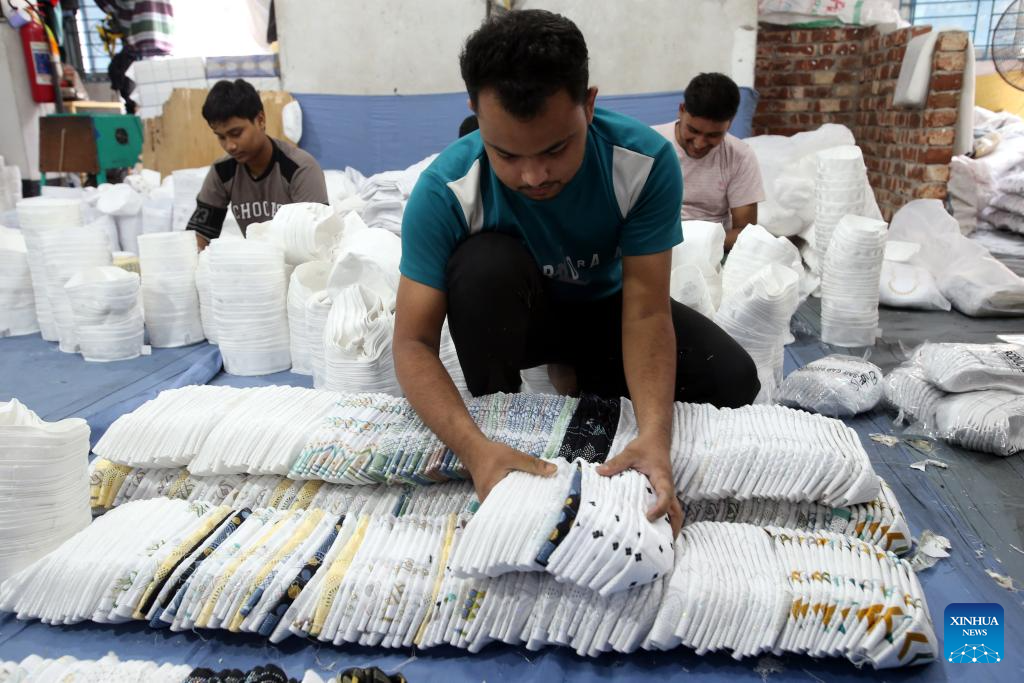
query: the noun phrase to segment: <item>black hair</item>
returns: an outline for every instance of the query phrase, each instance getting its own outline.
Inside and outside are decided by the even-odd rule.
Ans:
[[[458,136],[460,138],[479,129],[479,124],[476,115],[468,115],[461,123],[459,127]]]
[[[732,79],[722,73],[701,73],[690,81],[684,92],[684,104],[686,110],[690,115],[718,122],[724,122],[734,118],[738,110],[740,102],[740,90]]]
[[[493,88],[502,107],[518,119],[527,120],[539,114],[547,98],[564,88],[575,102],[581,104],[585,103],[589,83],[588,54],[584,37],[576,25],[566,17],[544,10],[517,10],[498,15],[488,20],[469,37],[460,56],[461,74],[475,108],[481,90]]]
[[[250,83],[242,79],[238,79],[234,81],[223,80],[219,81],[211,88],[202,108],[202,115],[209,124],[224,122],[233,117],[243,118],[252,121],[264,110],[263,104],[257,91]]]

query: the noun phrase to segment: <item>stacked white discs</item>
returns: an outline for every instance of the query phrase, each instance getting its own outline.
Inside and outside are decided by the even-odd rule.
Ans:
[[[39,331],[34,294],[24,237],[20,231],[0,226],[0,337],[30,334]]]
[[[323,388],[337,391],[379,393],[401,396],[402,392],[396,377],[392,351],[394,316],[377,294],[360,284],[346,287],[335,296],[324,332],[325,363]]]
[[[45,422],[16,399],[0,404],[0,583],[54,549],[90,523],[88,460],[89,444],[89,428],[84,420],[73,418],[54,423]]]
[[[139,275],[114,266],[90,268],[80,271],[66,283],[64,288],[72,308],[75,332],[80,352],[86,361],[111,361],[131,359],[140,356],[144,339],[144,325],[141,304]]]
[[[198,257],[195,278],[196,287],[199,299],[201,323],[204,335],[211,344],[216,344],[218,339],[216,331],[210,277],[210,254],[209,250],[203,250]]]
[[[196,208],[196,198],[201,189],[209,170],[208,167],[176,170],[172,173],[173,197],[173,205],[172,214],[173,218],[172,229],[176,231],[182,231],[186,229],[189,220]]]
[[[817,154],[817,174],[815,184],[816,201],[815,206],[815,252],[818,257],[818,262],[822,263],[839,220],[845,215],[861,213],[864,201],[865,181],[866,168],[860,148],[854,145],[847,145],[826,149]]]
[[[22,200],[17,203],[18,222],[25,239],[38,320],[43,339],[50,341],[59,341],[59,334],[52,313],[47,293],[48,289],[48,281],[45,256],[42,245],[42,234],[47,231],[67,227],[74,227],[82,224],[81,201],[77,199],[65,198],[36,197]]]
[[[827,343],[848,347],[872,346],[878,333],[878,310],[879,286],[888,225],[882,221],[847,214],[839,222],[824,261],[821,286],[821,300],[822,340]]]
[[[326,369],[325,352],[325,330],[333,302],[329,292],[325,288],[312,294],[307,300],[305,316],[306,326],[305,330],[306,338],[306,347],[309,352],[310,371],[313,377],[315,387],[320,388],[324,386]]]
[[[789,330],[789,321],[799,305],[799,279],[796,272],[787,267],[772,263],[747,280],[738,290],[724,297],[722,307],[718,310],[715,320],[726,331],[747,351],[756,365],[761,386],[758,402],[769,400],[782,378],[782,366],[785,340]]]
[[[109,238],[105,229],[93,226],[85,226],[46,231],[42,236],[48,280],[47,293],[51,312],[58,329],[60,350],[69,353],[76,353],[78,344],[74,331],[74,314],[64,286],[69,279],[79,271],[87,268],[112,265],[112,257]]]
[[[138,239],[145,324],[148,331],[151,345],[155,347],[179,347],[195,343],[204,339],[199,302],[195,281],[198,257],[194,235],[188,232],[142,234]]]
[[[287,314],[287,277],[283,252],[272,244],[251,240],[214,240],[210,246],[210,266],[215,325],[226,371],[238,375],[261,375],[287,370],[292,366]]]
[[[292,372],[305,375],[312,375],[312,351],[307,333],[307,304],[312,296],[325,288],[332,265],[326,261],[311,261],[296,267],[291,276],[288,289],[287,306],[292,363]]]

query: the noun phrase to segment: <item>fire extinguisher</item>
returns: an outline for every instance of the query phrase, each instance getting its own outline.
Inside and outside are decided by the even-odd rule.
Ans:
[[[55,80],[50,42],[47,35],[45,27],[37,21],[29,21],[20,28],[20,35],[23,47],[27,72],[33,99],[38,103],[55,102]]]

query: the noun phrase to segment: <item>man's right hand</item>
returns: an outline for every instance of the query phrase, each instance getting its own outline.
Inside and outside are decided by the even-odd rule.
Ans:
[[[483,440],[472,450],[472,467],[468,467],[479,501],[483,502],[492,489],[512,471],[521,471],[540,476],[552,476],[557,472],[557,468],[553,463],[528,455],[503,444],[488,440]]]

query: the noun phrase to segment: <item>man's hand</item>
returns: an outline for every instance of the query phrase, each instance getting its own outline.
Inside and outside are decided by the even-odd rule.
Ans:
[[[503,444],[487,440],[474,448],[472,469],[468,467],[479,501],[483,502],[492,489],[512,471],[521,471],[540,476],[552,476],[558,469],[553,463],[528,455]]]
[[[741,233],[742,229],[732,229],[727,231],[726,232],[724,246],[725,251],[728,252],[734,247],[736,241]]]
[[[648,520],[652,521],[668,513],[674,539],[678,535],[683,521],[683,513],[675,492],[675,487],[668,450],[648,442],[641,436],[630,443],[621,453],[598,468],[598,473],[605,476],[611,476],[631,468],[647,476],[657,496],[656,504],[647,513]]]

